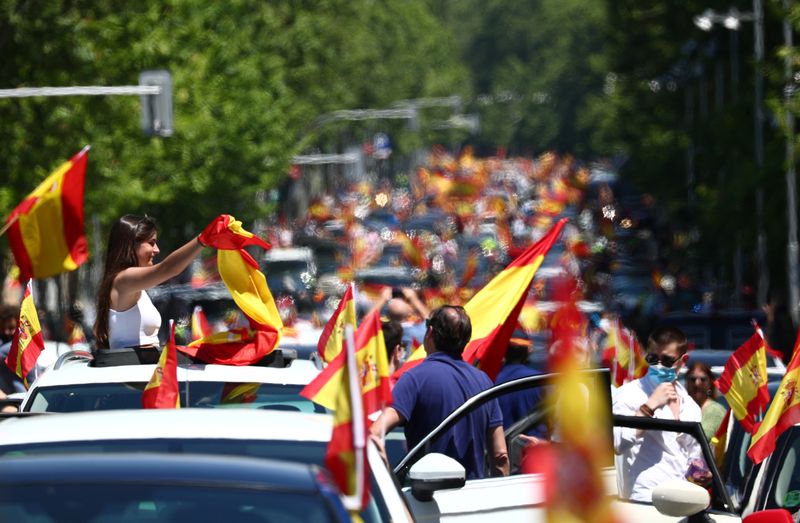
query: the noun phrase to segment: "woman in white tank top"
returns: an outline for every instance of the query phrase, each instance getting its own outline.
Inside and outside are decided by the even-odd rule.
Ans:
[[[98,347],[109,349],[129,347],[159,347],[158,332],[161,322],[160,315],[151,302],[146,290],[180,274],[200,252],[203,248],[197,236],[166,257],[162,262],[155,264],[153,260],[160,251],[157,245],[157,234],[155,221],[147,216],[124,215],[113,225],[108,241],[104,275],[101,281],[97,304],[97,318],[94,328]]]

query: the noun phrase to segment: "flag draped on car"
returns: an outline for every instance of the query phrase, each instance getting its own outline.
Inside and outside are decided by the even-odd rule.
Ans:
[[[501,367],[504,359],[508,341],[517,325],[518,318],[534,276],[545,256],[559,236],[568,219],[562,219],[543,237],[519,256],[485,286],[464,306],[472,322],[472,336],[464,350],[462,357],[467,362],[474,363],[494,381]]]
[[[169,340],[162,352],[157,365],[149,382],[144,389],[142,396],[142,409],[167,409],[180,408],[179,385],[177,374],[177,352],[174,335],[175,323],[170,319],[170,335]]]
[[[720,377],[715,382],[718,389],[725,397],[734,415],[746,431],[752,434],[756,430],[757,419],[763,412],[769,402],[769,393],[767,389],[767,380],[766,343],[761,333],[758,329],[754,334],[737,349],[729,358]]]
[[[28,280],[24,293],[17,327],[14,333],[10,349],[5,361],[9,369],[22,379],[25,389],[29,388],[28,376],[33,369],[39,356],[44,349],[44,341],[38,316],[32,294],[32,281]]]
[[[355,352],[359,384],[364,400],[365,413],[370,414],[391,403],[391,393],[389,383],[388,357],[380,321],[380,311],[375,309],[365,317],[355,333]],[[346,371],[346,353],[342,351],[322,371],[318,376],[301,391],[301,395],[329,409],[334,409],[342,382],[341,375]]]
[[[6,220],[9,243],[20,273],[20,282],[32,278],[44,278],[74,270],[88,259],[88,245],[84,230],[84,184],[89,148],[88,146],[61,165],[43,181],[13,210]]]
[[[602,355],[602,360],[611,371],[612,383],[618,388],[625,383],[643,377],[647,372],[649,366],[645,360],[642,348],[633,332],[619,325],[618,321],[609,325]]]
[[[318,342],[318,351],[322,360],[327,363],[331,363],[336,356],[342,351],[344,339],[344,326],[350,324],[355,330],[356,326],[356,312],[352,285],[348,285],[336,309],[331,316],[323,329]]]
[[[472,322],[472,335],[461,357],[468,362],[476,365],[494,380],[502,365],[508,342],[517,326],[519,316],[525,304],[527,295],[534,276],[545,256],[555,242],[568,219],[562,219],[544,236],[536,243],[527,249],[477,293],[470,300],[464,307]],[[401,368],[394,374],[397,378],[423,361],[427,355],[423,344],[413,351]]]
[[[242,228],[241,223],[229,215],[221,215],[208,226],[198,238],[205,245],[218,249],[217,258],[218,270],[236,305],[248,320],[250,328],[235,328],[224,332],[212,334],[194,341],[187,347],[180,347],[181,351],[204,362],[234,365],[249,365],[270,354],[278,345],[283,327],[280,315],[263,273],[259,270],[258,263],[242,247],[254,245],[269,249],[270,245]]]
[[[800,394],[798,394],[798,384],[800,380],[800,334],[795,344],[793,355],[778,389],[763,420],[757,428],[747,454],[754,463],[759,464],[775,450],[777,438],[787,429],[800,422]]]

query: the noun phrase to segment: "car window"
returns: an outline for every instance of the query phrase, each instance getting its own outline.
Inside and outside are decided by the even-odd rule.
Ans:
[[[779,461],[774,476],[774,485],[766,502],[766,508],[784,508],[794,513],[800,510],[800,468],[797,461],[800,457],[800,438],[794,437],[789,442],[784,452],[779,457]],[[796,435],[796,430],[790,433]]]
[[[188,391],[188,407],[217,408],[238,407],[296,411],[312,413],[321,413],[326,412],[324,408],[299,395],[303,387],[298,385],[251,383],[199,382],[189,382]],[[142,382],[82,384],[35,388],[28,410],[32,412],[80,412],[94,410],[141,409],[141,396],[146,384]],[[180,382],[181,406],[187,406],[187,389],[186,382]]]
[[[155,521],[234,521],[238,523],[254,523],[272,521],[291,523],[322,523],[336,520],[328,500],[311,491],[294,492],[287,489],[271,490],[256,488],[213,486],[178,486],[167,484],[101,484],[80,482],[65,484],[49,484],[46,489],[39,485],[25,485],[5,487],[0,492],[0,520],[45,523],[68,521],[80,521],[90,523],[133,523]]]

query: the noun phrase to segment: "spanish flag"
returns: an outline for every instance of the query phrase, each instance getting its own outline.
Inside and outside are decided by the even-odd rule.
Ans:
[[[560,233],[567,219],[560,220],[545,236],[525,251],[469,300],[464,307],[472,322],[472,336],[461,357],[469,363],[476,363],[493,381],[502,366],[508,342],[517,326],[520,314],[525,304],[526,297],[535,273]],[[397,378],[424,360],[427,354],[423,345],[414,350],[403,365],[393,376]]]
[[[175,324],[170,320],[170,336],[168,344],[162,351],[159,361],[149,382],[144,389],[142,396],[142,409],[165,409],[180,408],[179,387],[177,375],[177,354],[174,336]]]
[[[502,366],[508,341],[517,325],[518,318],[534,276],[545,256],[555,242],[568,219],[563,218],[550,231],[535,244],[530,247],[498,274],[464,306],[472,322],[472,336],[463,353],[462,358],[469,363],[476,363],[493,381]]]
[[[764,418],[758,427],[747,453],[750,458],[755,464],[759,464],[774,451],[777,439],[785,430],[800,422],[800,394],[798,394],[798,384],[800,380],[800,335],[795,344],[793,355],[785,374]]]
[[[14,333],[10,349],[5,361],[9,369],[22,379],[25,389],[29,388],[28,376],[35,366],[39,356],[44,349],[44,341],[38,316],[32,295],[32,281],[28,280],[21,305],[17,327]]]
[[[322,360],[327,363],[331,363],[336,356],[342,351],[344,340],[344,326],[350,324],[355,330],[356,326],[356,312],[352,284],[349,284],[336,309],[324,327],[322,332],[318,341],[318,351]]]
[[[365,413],[370,414],[391,403],[392,399],[389,382],[388,359],[380,318],[380,311],[375,309],[365,317],[355,333],[355,349],[358,381],[364,400]],[[321,373],[301,391],[301,395],[329,409],[334,409],[341,382],[341,374],[345,371],[346,353],[342,350]]]
[[[521,466],[523,473],[541,473],[547,522],[561,522],[612,523],[618,521],[607,493],[602,471],[612,460],[608,405],[603,403],[606,395],[598,378],[583,372],[582,349],[578,343],[580,331],[574,329],[576,314],[580,314],[575,303],[567,302],[558,315],[567,325],[554,331],[555,342],[564,349],[554,363],[554,372],[558,372],[554,385],[554,393],[548,395],[554,417],[550,420],[552,425],[558,428],[558,445],[529,445],[523,451]]]
[[[238,250],[249,245],[256,245],[269,250],[271,247],[268,243],[243,228],[241,221],[237,221],[233,216],[225,214],[220,215],[206,227],[199,237],[200,242],[204,245],[222,250]]]
[[[193,310],[191,321],[191,340],[194,341],[208,336],[212,334],[212,331],[208,321],[203,311],[202,306],[196,305]]]
[[[628,382],[643,377],[647,372],[649,366],[645,360],[642,349],[634,333],[615,322],[608,330],[601,361],[611,370],[613,385],[619,387]]]
[[[218,271],[238,307],[248,320],[251,328],[235,328],[225,332],[215,333],[190,343],[188,347],[180,347],[181,351],[204,362],[233,365],[250,365],[272,352],[278,345],[283,327],[278,310],[267,284],[264,274],[259,270],[257,262],[242,248],[248,244],[269,248],[267,243],[241,228],[241,223],[229,215],[221,215],[204,230],[199,239],[205,245],[219,249],[217,255]]]
[[[84,182],[89,150],[88,146],[55,170],[7,216],[9,244],[20,272],[20,282],[33,278],[41,279],[74,270],[88,259],[88,245],[84,230]]]
[[[334,392],[330,408],[334,411],[334,424],[330,441],[326,450],[325,464],[345,498],[345,506],[352,511],[361,510],[366,507],[369,497],[369,470],[366,455],[366,422],[362,396],[358,390],[357,367],[352,327],[346,325],[346,345],[335,361],[342,361],[340,368],[332,377],[331,388]],[[357,514],[352,514],[355,522],[359,519]]]
[[[730,356],[720,377],[715,382],[718,389],[725,397],[734,415],[746,431],[752,434],[756,427],[757,419],[765,409],[769,402],[769,393],[767,387],[766,343],[758,330]]]

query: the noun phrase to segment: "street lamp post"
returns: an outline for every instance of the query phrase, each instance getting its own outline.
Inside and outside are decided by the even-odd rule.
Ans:
[[[761,0],[753,0],[753,12],[740,12],[734,8],[723,14],[717,13],[710,9],[705,10],[702,14],[694,17],[694,22],[697,27],[705,31],[710,31],[715,23],[720,23],[730,30],[738,31],[742,21],[752,21],[754,25],[754,57],[755,61],[754,84],[754,149],[757,172],[761,180],[763,172],[763,123],[764,119],[763,104],[763,75],[761,69],[764,54],[763,31],[763,9]],[[767,291],[769,283],[769,274],[766,260],[767,256],[766,237],[763,226],[763,203],[764,199],[763,188],[760,183],[756,190],[757,242],[757,257],[759,270],[757,299],[760,305],[765,304],[767,299]]]

